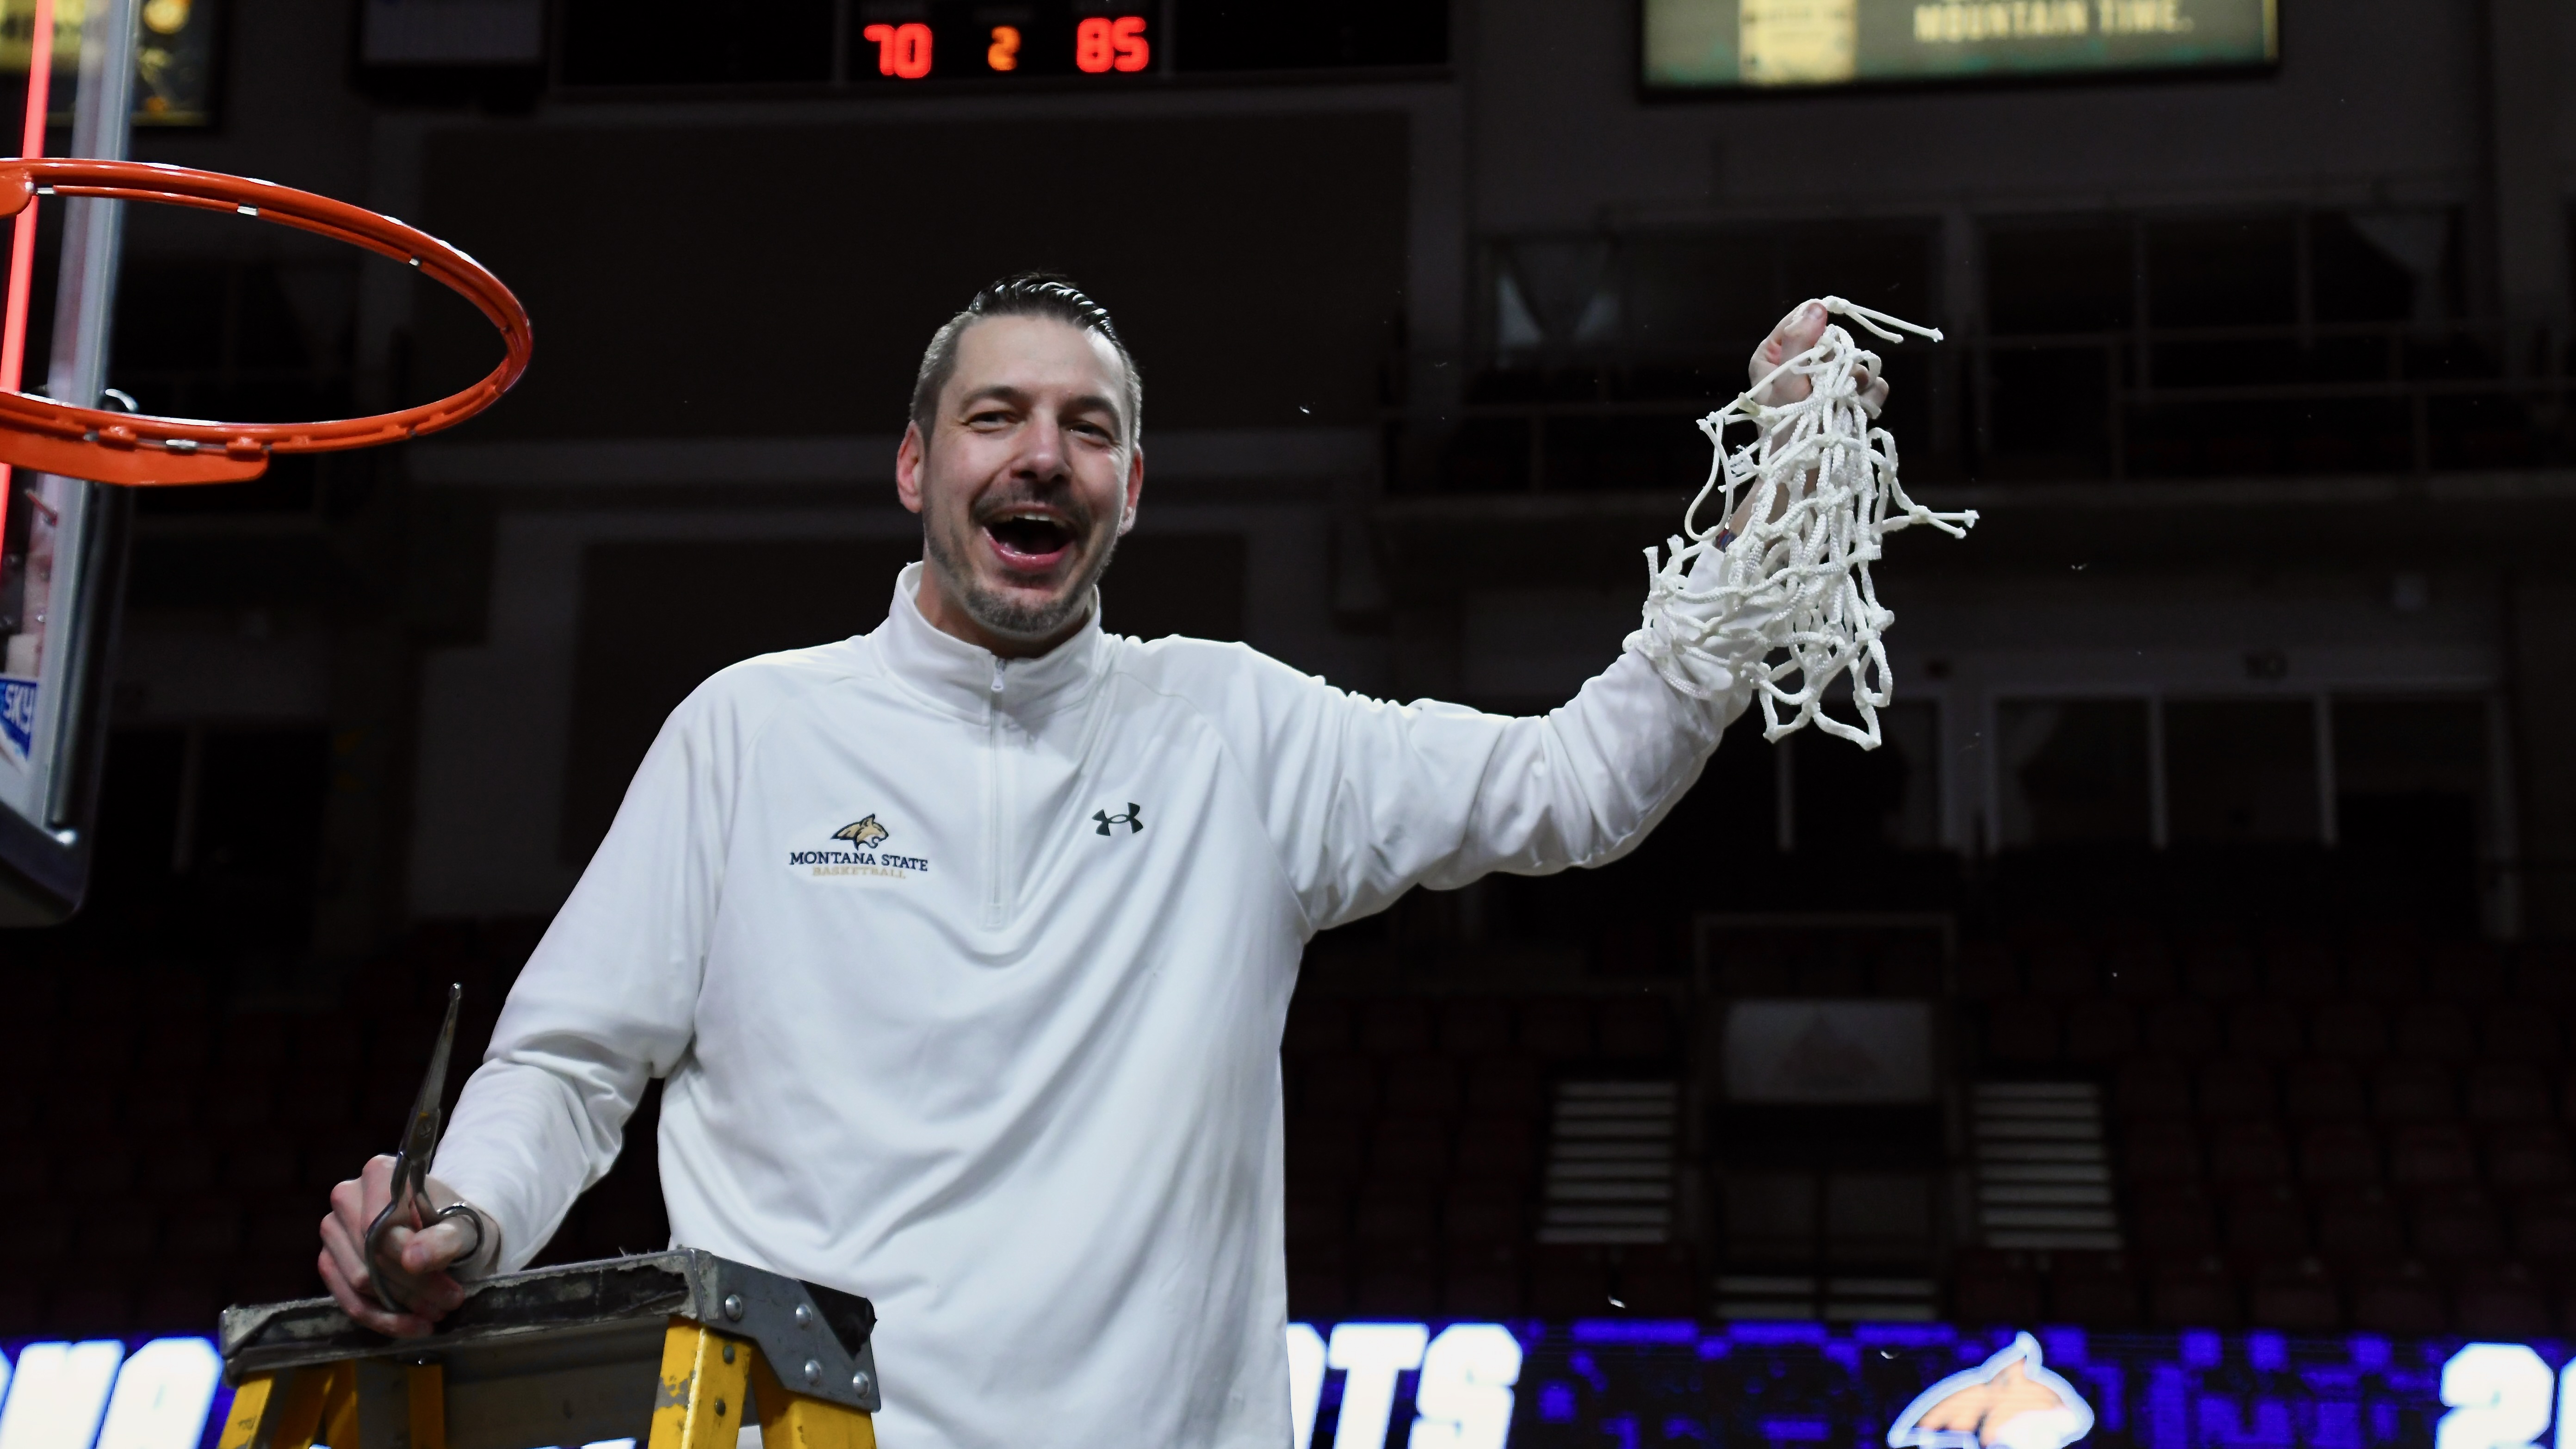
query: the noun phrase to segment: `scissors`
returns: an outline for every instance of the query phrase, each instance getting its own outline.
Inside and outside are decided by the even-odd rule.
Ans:
[[[475,1245],[463,1256],[470,1258],[483,1247],[483,1225],[479,1214],[461,1202],[436,1211],[428,1209],[427,1174],[443,1125],[442,1103],[461,999],[461,985],[452,984],[443,1022],[426,1073],[393,1161],[390,1201],[368,1228],[363,1246],[374,1296],[388,1311],[405,1314],[413,1310],[390,1292],[377,1250],[382,1237],[397,1224],[418,1231],[455,1217],[469,1221],[475,1229]]]

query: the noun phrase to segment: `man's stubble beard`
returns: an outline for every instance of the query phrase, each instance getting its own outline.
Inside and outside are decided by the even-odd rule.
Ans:
[[[1088,607],[1093,589],[1113,558],[1119,535],[1114,527],[1109,530],[1096,556],[1088,559],[1082,571],[1062,595],[1041,604],[1023,604],[989,588],[951,545],[941,528],[924,529],[925,548],[932,564],[942,570],[955,590],[960,607],[982,628],[1005,639],[1036,640],[1054,636]],[[971,518],[966,527],[974,530]]]

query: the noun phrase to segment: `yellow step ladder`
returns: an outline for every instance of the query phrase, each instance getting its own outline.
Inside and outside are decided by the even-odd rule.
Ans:
[[[641,1449],[732,1449],[747,1417],[761,1426],[764,1449],[875,1449],[872,1416],[881,1403],[871,1343],[875,1316],[868,1300],[688,1248],[499,1276],[470,1285],[467,1300],[428,1339],[390,1340],[358,1326],[328,1298],[226,1309],[220,1332],[226,1377],[237,1389],[218,1449],[516,1449],[633,1438]]]

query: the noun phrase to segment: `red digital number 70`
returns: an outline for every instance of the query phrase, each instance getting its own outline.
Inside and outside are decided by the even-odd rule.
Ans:
[[[863,38],[878,45],[880,73],[906,79],[919,79],[928,75],[932,67],[933,34],[929,25],[918,22],[909,22],[899,25],[879,23],[867,25],[862,32]]]

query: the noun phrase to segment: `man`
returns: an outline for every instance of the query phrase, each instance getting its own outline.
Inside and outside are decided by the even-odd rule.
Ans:
[[[1690,786],[1748,689],[1698,702],[1625,654],[1562,710],[1527,720],[1354,698],[1238,645],[1105,634],[1095,585],[1142,498],[1141,381],[1106,312],[1062,280],[1027,275],[989,286],[929,344],[897,461],[898,495],[923,520],[924,560],[901,573],[886,623],[867,636],[746,661],[712,677],[674,711],[640,768],[611,830],[515,986],[438,1156],[435,1195],[474,1214],[388,1240],[399,1260],[369,1264],[360,1243],[387,1196],[387,1158],[335,1189],[320,1271],[350,1315],[390,1334],[418,1334],[462,1299],[457,1280],[525,1264],[616,1157],[625,1120],[650,1077],[665,1077],[659,1163],[676,1241],[872,1297],[889,1445],[1277,1446],[1288,1439],[1279,1040],[1304,941],[1316,931],[1380,910],[1409,888],[1606,862],[1629,850]],[[1813,341],[1825,318],[1797,313],[1764,345],[1756,369]],[[389,1314],[368,1296],[378,1273],[415,1312]],[[1728,634],[1738,665],[1769,645],[1749,627]]]

